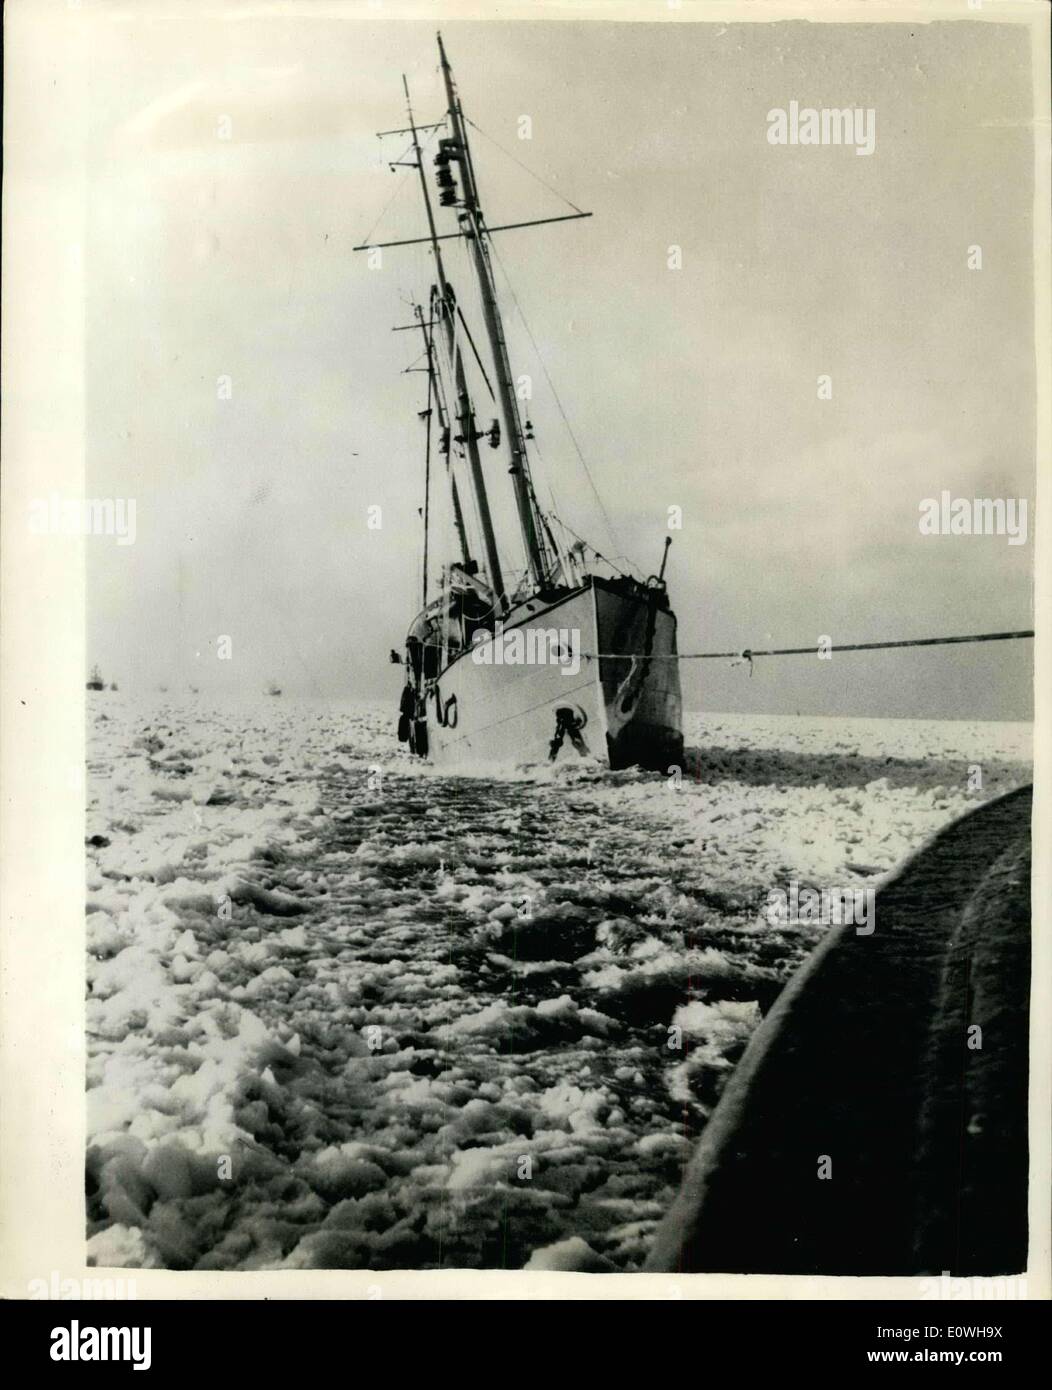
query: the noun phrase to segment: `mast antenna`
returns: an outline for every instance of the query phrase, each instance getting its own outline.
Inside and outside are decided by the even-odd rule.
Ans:
[[[414,309],[424,337],[427,360],[428,388],[425,424],[426,429],[425,444],[425,479],[423,521],[424,538],[423,543],[422,607],[426,609],[428,598],[429,532],[430,514],[430,482],[432,425],[433,405],[436,394],[434,387],[434,372],[431,341],[429,328],[425,323],[422,307],[418,303]]]
[[[479,433],[475,427],[474,410],[469,396],[462,354],[455,327],[455,298],[447,281],[429,192],[423,166],[423,157],[412,110],[407,80],[403,73],[403,79],[410,133],[424,200],[438,283],[440,316],[444,326],[448,353],[453,362],[457,402],[457,421],[460,427],[460,440],[465,444],[483,539],[489,580],[498,607],[504,613],[509,605],[505,588],[478,445]]]
[[[429,380],[429,403],[427,415],[428,437],[428,478],[430,470],[430,442],[432,401],[433,409],[437,413],[440,432],[440,452],[446,456],[446,466],[449,477],[454,522],[465,569],[470,573],[473,567],[457,482],[450,463],[451,441],[451,430],[444,400],[443,385],[435,356],[434,338],[431,331],[437,322],[435,300],[439,292],[436,286],[432,286],[429,318],[425,321],[422,306],[413,305],[418,325],[406,325],[407,329],[419,326],[423,335]],[[424,601],[426,607],[429,527],[428,491],[425,495]]]
[[[522,426],[519,417],[506,340],[499,310],[484,218],[479,204],[477,187],[463,112],[440,32],[437,39],[453,136],[440,141],[440,152],[436,160],[444,203],[451,206],[455,200],[455,190],[449,164],[454,161],[460,165],[462,191],[460,221],[467,224],[469,241],[481,294],[483,315],[494,361],[499,404],[511,457],[510,471],[513,480],[520,530],[532,581],[539,590],[549,583],[549,566],[542,547]]]

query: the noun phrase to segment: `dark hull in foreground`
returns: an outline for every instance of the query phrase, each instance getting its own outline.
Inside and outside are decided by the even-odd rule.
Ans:
[[[787,986],[750,1044],[708,1122],[677,1199],[657,1233],[647,1269],[754,1274],[994,1277],[1020,1274],[1027,1264],[1031,788],[1024,788],[978,808],[940,833],[877,892],[871,936],[844,925],[831,932]]]

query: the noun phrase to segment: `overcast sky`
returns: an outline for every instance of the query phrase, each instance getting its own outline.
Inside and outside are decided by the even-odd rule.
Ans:
[[[683,508],[667,572],[684,651],[954,634],[1031,626],[1034,422],[1032,192],[1028,33],[1019,27],[963,22],[922,25],[447,23],[443,29],[468,116],[591,219],[499,235],[496,246],[626,552],[645,573],[657,567],[670,505]],[[126,686],[257,690],[274,677],[292,694],[396,697],[400,674],[386,663],[418,605],[424,377],[401,374],[417,353],[404,301],[426,295],[432,271],[426,249],[387,252],[380,271],[350,250],[376,225],[377,240],[420,234],[425,226],[412,171],[388,171],[374,132],[403,124],[402,72],[408,75],[419,120],[443,113],[432,25],[312,17],[232,19],[147,4],[91,22],[87,247],[88,495],[137,499],[136,544],[89,541],[89,655]],[[685,703],[698,709],[964,718],[1029,718],[1030,643],[765,661],[752,674],[719,661],[683,663]],[[506,298],[513,370],[534,377],[539,489],[553,488],[562,515],[604,551],[611,543],[522,324]],[[1031,541],[920,535],[918,503],[945,488],[955,496],[1028,497]],[[769,145],[767,111],[800,105],[874,109],[876,150]],[[489,222],[558,215],[564,204],[479,135],[474,150]],[[503,455],[483,452],[499,511],[509,495]],[[467,297],[463,248],[450,252],[450,278]],[[368,506],[383,506],[382,530],[366,528]],[[231,636],[233,660],[217,660],[218,636]],[[967,269],[971,245],[982,246],[982,271]],[[832,400],[818,399],[819,375],[832,377]],[[669,246],[682,248],[682,269],[668,269]]]

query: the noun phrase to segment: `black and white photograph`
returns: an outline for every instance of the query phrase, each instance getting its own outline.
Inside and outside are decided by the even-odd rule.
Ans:
[[[87,0],[37,7],[22,0],[7,22],[45,83],[43,12],[72,144],[50,157],[14,138],[5,203],[15,255],[40,235],[56,188],[76,233],[50,286],[76,320],[77,351],[29,350],[5,332],[8,557],[33,571],[8,648],[49,624],[70,680],[42,704],[7,664],[4,760],[31,781],[69,728],[79,740],[46,803],[74,827],[72,893],[15,851],[42,788],[6,806],[5,879],[20,903],[7,945],[79,980],[84,1013],[62,1015],[63,1085],[80,1097],[58,1148],[81,1264],[6,1262],[9,1297],[142,1296],[162,1274],[166,1299],[220,1274],[210,1298],[256,1298],[242,1276],[366,1272],[364,1287],[398,1298],[391,1274],[416,1270],[442,1298],[454,1271],[533,1276],[558,1299],[561,1276],[588,1276],[586,1297],[693,1297],[694,1276],[898,1280],[902,1298],[1048,1298],[1047,1096],[1047,944],[1031,959],[1035,658],[1043,650],[1039,496],[1048,483],[1047,117],[1040,6],[994,1],[800,9],[658,0],[644,8]],[[31,1015],[18,1013],[5,1092],[42,1124],[52,1072],[30,1066]],[[5,317],[33,325],[32,287],[5,276]]]

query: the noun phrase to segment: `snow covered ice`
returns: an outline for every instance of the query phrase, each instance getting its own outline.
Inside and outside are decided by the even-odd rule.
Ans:
[[[682,780],[636,771],[612,774],[564,753],[555,766],[453,778],[410,759],[397,744],[388,707],[269,699],[240,704],[116,693],[90,697],[87,890],[88,1258],[97,1265],[210,1269],[483,1267],[635,1271],[677,1187],[684,1162],[753,1030],[822,927],[768,925],[762,911],[771,886],[877,884],[932,833],[978,801],[1029,781],[1030,725],[712,715],[687,717],[688,761]],[[968,791],[970,765],[982,766],[982,791]]]

